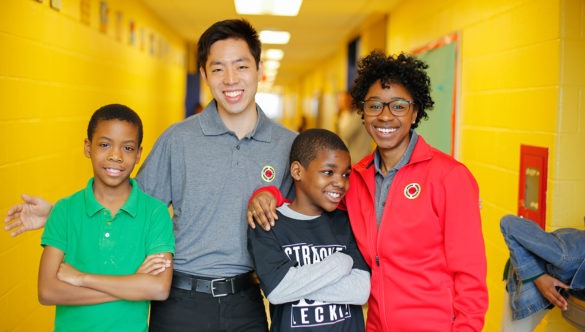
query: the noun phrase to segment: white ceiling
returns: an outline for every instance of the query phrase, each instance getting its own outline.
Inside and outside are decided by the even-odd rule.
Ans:
[[[215,22],[220,20],[243,17],[252,23],[257,30],[270,29],[286,30],[292,34],[289,44],[276,46],[285,52],[276,78],[275,85],[285,85],[296,80],[309,72],[334,53],[342,45],[355,36],[357,30],[367,18],[376,17],[388,13],[393,6],[401,0],[304,0],[298,16],[294,17],[275,16],[239,15],[235,12],[234,0],[142,0],[145,4],[172,28],[184,38],[195,43],[203,31]],[[263,45],[265,49],[273,45]]]

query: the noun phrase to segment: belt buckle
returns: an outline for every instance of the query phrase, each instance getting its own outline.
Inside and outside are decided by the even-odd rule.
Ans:
[[[219,279],[215,279],[211,280],[211,286],[210,284],[212,298],[213,297],[223,297],[229,295],[229,293],[224,293],[216,294],[215,291],[215,283],[218,282],[228,282],[231,286],[232,295],[234,293],[235,293],[234,285],[233,283],[233,279],[229,279],[221,278]]]

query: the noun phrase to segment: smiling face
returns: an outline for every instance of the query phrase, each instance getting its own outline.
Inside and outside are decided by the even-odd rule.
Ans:
[[[217,106],[220,116],[231,116],[240,114],[246,112],[255,112],[255,96],[259,80],[262,75],[262,64],[260,63],[257,69],[255,60],[246,42],[242,39],[236,39],[230,38],[217,41],[211,46],[205,67],[205,70],[200,69],[200,73],[209,86],[211,93],[217,102]]]
[[[105,189],[123,188],[123,186],[130,186],[128,180],[135,165],[139,162],[142,149],[138,142],[139,138],[139,131],[137,126],[129,122],[116,119],[111,120],[100,120],[96,127],[91,140],[86,139],[84,151],[86,156],[91,159],[94,176],[94,190]]]
[[[386,156],[395,156],[391,159],[399,158],[403,155],[407,148],[410,141],[410,129],[417,116],[416,104],[404,114],[400,116],[394,116],[390,111],[388,107],[384,107],[381,113],[375,116],[370,116],[364,113],[364,124],[365,128],[376,144],[383,158]],[[402,84],[391,83],[384,89],[378,80],[369,89],[364,100],[375,100],[385,102],[400,99],[412,101],[412,97]]]
[[[341,201],[349,186],[349,175],[351,171],[351,161],[349,153],[343,150],[321,149],[305,169],[297,160],[291,164],[291,175],[295,181],[296,193],[296,198],[291,204],[291,208],[296,211],[303,214],[312,216],[319,215],[326,211],[329,212],[335,210]]]

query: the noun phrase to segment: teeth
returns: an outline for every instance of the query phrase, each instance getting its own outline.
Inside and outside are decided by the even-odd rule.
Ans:
[[[338,198],[342,196],[341,195],[340,193],[332,192],[327,192],[327,196],[328,195],[334,198]]]
[[[376,128],[376,130],[384,134],[388,134],[396,131],[398,130],[395,128]]]
[[[235,97],[239,96],[242,92],[240,91],[232,91],[228,92],[225,92],[225,95],[229,97]]]
[[[106,171],[113,173],[120,173],[121,171],[121,170],[109,168],[106,168]]]

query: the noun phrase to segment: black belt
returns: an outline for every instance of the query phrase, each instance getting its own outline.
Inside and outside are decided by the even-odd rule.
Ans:
[[[256,284],[252,279],[251,272],[232,277],[222,278],[209,278],[190,275],[178,272],[173,272],[172,287],[184,290],[193,291],[210,294],[214,297],[220,297],[235,294]]]

